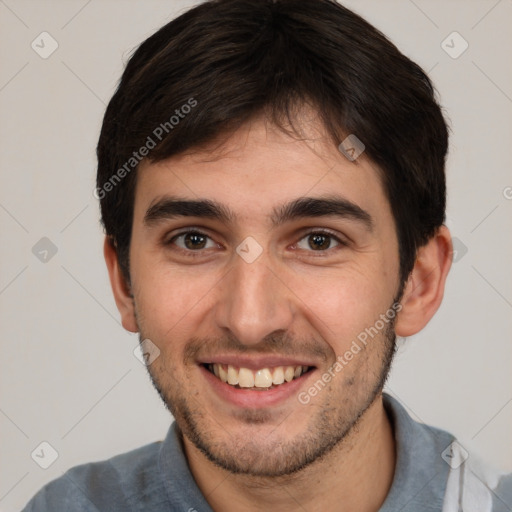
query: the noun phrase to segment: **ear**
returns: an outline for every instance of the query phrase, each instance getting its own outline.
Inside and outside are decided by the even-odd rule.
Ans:
[[[121,271],[118,260],[117,251],[113,243],[109,237],[105,237],[104,246],[104,255],[109,274],[110,281],[117,307],[121,315],[122,324],[125,329],[134,333],[138,332],[137,321],[136,323],[134,304],[132,297],[130,286],[126,281]]]
[[[401,301],[402,307],[398,315],[395,328],[397,336],[406,337],[415,334],[425,327],[440,306],[444,293],[445,282],[452,263],[453,251],[450,232],[444,224],[427,243],[418,250],[415,264],[406,284],[404,294]]]

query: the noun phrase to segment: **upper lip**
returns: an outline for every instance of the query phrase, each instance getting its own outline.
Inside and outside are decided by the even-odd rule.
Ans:
[[[214,364],[216,363],[241,368],[245,368],[255,370],[266,368],[282,366],[316,366],[309,360],[293,357],[288,357],[272,355],[264,356],[219,355],[199,361],[199,364]]]

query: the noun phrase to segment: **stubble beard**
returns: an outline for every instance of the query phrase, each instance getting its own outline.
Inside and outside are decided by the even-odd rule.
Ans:
[[[382,344],[382,351],[373,350],[373,359],[381,363],[370,372],[371,380],[363,381],[364,389],[358,386],[358,374],[345,378],[342,371],[338,379],[343,381],[344,394],[340,395],[333,392],[336,387],[336,377],[331,384],[331,388],[325,388],[319,394],[330,393],[322,408],[313,408],[314,414],[309,421],[307,430],[291,439],[266,439],[259,436],[235,435],[228,431],[224,441],[215,436],[215,432],[222,428],[214,417],[210,419],[197,400],[173,377],[174,370],[166,366],[166,362],[158,360],[147,368],[153,385],[176,421],[178,429],[188,440],[214,464],[233,474],[242,474],[255,477],[269,477],[273,478],[292,475],[321,459],[338,446],[355,430],[366,412],[381,394],[390,370],[395,350],[396,338],[394,328],[394,317],[380,335],[380,339],[374,338],[369,344]],[[246,411],[240,412],[237,418],[245,425],[264,425],[273,418],[271,411]],[[364,357],[367,347],[355,357]],[[145,339],[141,330],[140,339]]]

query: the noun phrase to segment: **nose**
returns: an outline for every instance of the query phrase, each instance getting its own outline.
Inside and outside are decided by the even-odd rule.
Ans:
[[[267,336],[278,331],[289,331],[293,318],[293,294],[283,281],[278,276],[278,271],[273,269],[264,252],[256,261],[249,263],[237,256],[230,271],[219,285],[220,289],[215,315],[218,327],[224,331],[229,331],[242,344],[249,346],[255,345]]]

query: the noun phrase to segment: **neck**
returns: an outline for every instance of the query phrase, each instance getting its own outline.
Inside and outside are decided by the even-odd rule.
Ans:
[[[185,451],[191,471],[200,489],[214,511],[230,512],[239,511],[250,512],[258,510],[277,511],[301,508],[309,511],[340,512],[357,510],[361,512],[377,512],[387,496],[392,483],[396,458],[393,431],[382,402],[382,394],[375,401],[348,435],[326,455],[295,474],[276,478],[266,478],[232,474],[210,462],[187,438],[183,439]]]

